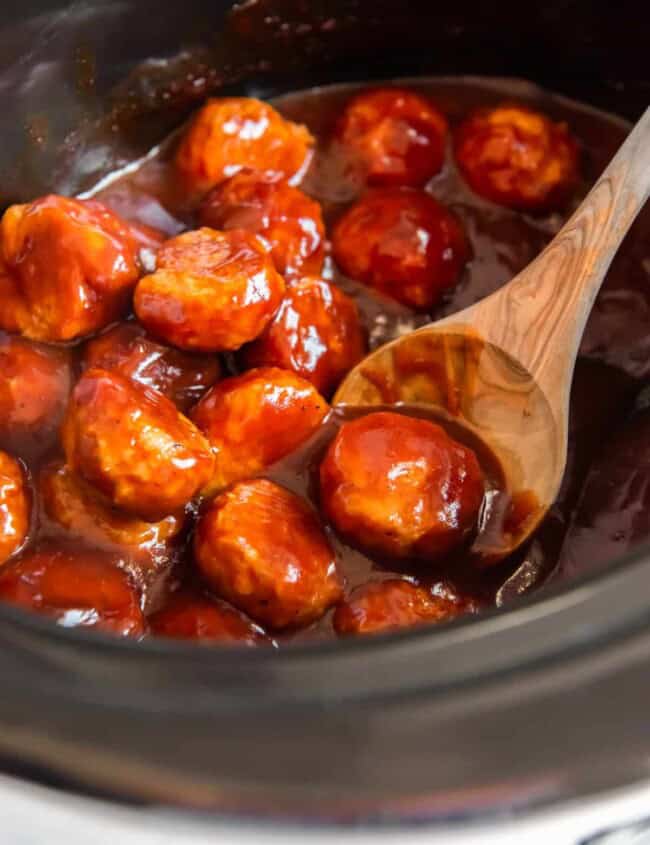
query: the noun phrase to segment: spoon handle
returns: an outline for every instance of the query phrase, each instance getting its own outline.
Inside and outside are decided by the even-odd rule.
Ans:
[[[648,108],[591,191],[549,246],[507,286],[475,307],[477,320],[489,338],[510,352],[535,378],[553,405],[555,399],[563,403],[567,401],[575,359],[587,319],[610,264],[626,233],[650,194],[650,108]]]

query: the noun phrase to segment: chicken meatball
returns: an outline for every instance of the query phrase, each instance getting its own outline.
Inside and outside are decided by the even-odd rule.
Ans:
[[[383,88],[360,93],[348,103],[337,125],[336,136],[342,144],[358,157],[369,184],[387,186],[409,186],[418,187],[424,184],[443,167],[448,126],[444,115],[428,100],[412,91],[399,88]]]
[[[363,358],[367,350],[366,337],[355,302],[337,287],[319,278],[304,278],[290,287],[275,318],[262,336],[244,349],[243,356],[248,366],[273,365],[291,370],[309,381],[323,394],[330,395],[350,369]]]
[[[235,481],[251,477],[295,450],[316,431],[329,411],[329,405],[310,383],[290,372],[275,368],[259,368],[238,376],[226,379],[211,389],[192,412],[192,419],[209,440],[215,456],[215,469],[207,492],[215,492]]]
[[[64,413],[71,387],[71,364],[69,351],[45,346],[14,336],[0,334],[0,437],[0,444],[12,451],[21,454],[25,448],[31,455],[47,450],[52,444]]]
[[[172,514],[157,522],[146,522],[115,508],[82,479],[76,476],[68,466],[60,463],[53,463],[44,468],[40,476],[39,487],[44,510],[49,519],[75,537],[80,538],[94,545],[110,549],[116,546],[128,547],[135,552],[148,551],[169,541],[181,531],[184,523],[183,515]]]
[[[183,137],[176,155],[176,166],[183,185],[192,194],[201,195],[243,168],[266,172],[290,179],[300,174],[308,162],[314,141],[307,128],[287,120],[268,104],[252,98],[221,98],[208,101],[198,113]]]
[[[372,553],[391,558],[416,558],[436,560],[464,543],[475,529],[484,494],[483,474],[473,451],[453,439],[440,427],[429,421],[390,412],[376,412],[343,424],[332,442],[320,467],[321,504],[334,527],[352,543]]]
[[[25,205],[14,205],[6,211],[0,224],[0,328],[37,340],[52,342],[70,341],[99,330],[120,316],[128,307],[130,295],[140,275],[142,249],[156,249],[160,241],[154,233],[126,223],[102,204],[50,195]]]
[[[498,204],[522,211],[539,212],[555,210],[562,207],[570,197],[578,181],[578,146],[564,123],[554,123],[544,115],[523,106],[508,104],[490,109],[479,109],[469,116],[458,129],[455,140],[456,160],[464,177],[474,192]]]
[[[144,328],[134,321],[119,324],[86,344],[83,360],[84,369],[97,368],[118,372],[139,384],[157,391],[173,401],[181,411],[185,411],[197,402],[209,387],[218,380],[221,369],[218,359],[213,355],[192,355],[164,345],[148,335]]]
[[[112,557],[93,551],[73,551],[62,548],[52,549],[45,547],[32,552],[0,569],[0,600],[52,617],[60,626],[93,628],[123,636],[141,636],[144,631],[144,620],[140,606],[140,598],[128,574],[119,567]]]
[[[214,461],[208,442],[193,424],[165,397],[154,391],[136,386],[133,382],[118,373],[95,369],[86,372],[75,387],[62,428],[62,442],[69,467],[105,495],[112,503],[145,520],[156,521],[181,510],[211,479]]]
[[[276,629],[294,628],[310,624],[319,618],[343,596],[334,553],[312,509],[295,494],[264,478],[237,484],[217,498],[199,520],[195,537],[195,558],[201,572],[215,592],[261,623]]]
[[[225,602],[197,592],[185,590],[172,596],[162,609],[149,618],[149,627],[152,634],[163,637],[217,643],[227,643],[254,646],[272,642],[265,634],[263,630],[234,608]]]
[[[0,564],[4,564],[9,558],[23,546],[29,533],[31,513],[31,496],[28,489],[24,472],[19,462],[5,452],[0,451]]]
[[[345,274],[368,285],[404,305],[417,310],[428,310],[438,302],[443,292],[456,283],[469,256],[469,248],[463,228],[455,215],[425,192],[407,189],[384,189],[371,192],[349,209],[337,222],[332,235],[334,258]]]
[[[236,175],[212,190],[205,199],[200,209],[199,218],[202,225],[222,230],[243,229],[261,236],[270,244],[273,260],[278,271],[286,277],[320,273],[323,265],[325,229],[319,204],[298,189],[275,177],[250,171],[241,171]]]
[[[423,587],[415,585],[405,580],[392,579],[386,581],[367,584],[353,592],[351,596],[338,606],[333,618],[334,629],[340,635],[355,635],[391,631],[423,624],[441,622],[451,619],[472,608],[451,594],[438,595]]]
[[[157,270],[139,281],[135,293],[134,308],[140,322],[156,336],[185,351],[213,352],[236,349],[255,338],[264,330],[279,308],[285,289],[284,280],[276,270],[266,246],[257,236],[240,230],[224,232],[203,228],[180,235],[166,242],[157,255]]]

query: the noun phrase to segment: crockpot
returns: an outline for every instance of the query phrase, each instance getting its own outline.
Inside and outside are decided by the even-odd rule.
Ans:
[[[0,607],[0,755],[5,772],[77,792],[110,797],[114,802],[153,802],[248,817],[345,823],[438,822],[520,812],[645,781],[650,771],[650,549],[641,548],[569,588],[553,585],[505,610],[435,628],[342,643],[298,644],[275,653],[198,647],[155,641],[136,643],[61,628],[8,607]],[[641,0],[613,4],[588,0],[552,0],[543,4],[365,0],[249,0],[236,5],[218,0],[4,0],[0,14],[0,192],[3,205],[54,190],[68,194],[83,191],[117,166],[139,156],[181,122],[208,93],[239,91],[261,97],[325,82],[453,73],[520,77],[633,120],[650,101],[650,8]]]

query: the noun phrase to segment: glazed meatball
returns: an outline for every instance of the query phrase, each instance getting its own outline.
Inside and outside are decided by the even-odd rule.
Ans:
[[[193,424],[165,397],[155,391],[139,387],[118,373],[95,369],[86,372],[75,387],[62,428],[62,442],[69,467],[95,487],[114,504],[145,520],[156,521],[181,510],[211,479],[214,462],[208,442]]]
[[[398,88],[384,88],[361,93],[348,103],[337,125],[336,136],[340,142],[358,156],[369,185],[420,187],[441,169],[444,161],[447,132],[447,122],[443,114],[428,100],[412,91]]]
[[[455,215],[426,193],[408,189],[384,189],[369,193],[347,211],[338,221],[333,232],[333,253],[336,261],[345,274],[416,310],[428,310],[437,303],[444,291],[456,283],[469,256],[469,247],[462,227]]]
[[[578,180],[578,146],[564,123],[554,123],[543,114],[519,105],[504,105],[491,109],[480,109],[469,116],[459,128],[455,140],[455,153],[460,170],[474,192],[494,202],[514,209],[533,212],[551,211],[562,207],[570,197]]]
[[[141,227],[132,227],[98,202],[76,200],[50,195],[26,205],[14,205],[6,211],[0,224],[0,328],[34,339],[49,342],[70,341],[99,330],[120,316],[128,306],[131,293],[141,273],[142,249],[154,250],[159,244],[157,237]]]
[[[202,194],[243,168],[266,172],[290,179],[297,176],[307,165],[314,140],[306,127],[287,121],[268,104],[252,98],[222,98],[208,101],[198,113],[183,137],[176,155],[176,166],[182,182],[189,193]]]
[[[255,620],[276,629],[294,628],[310,624],[322,616],[343,594],[334,553],[319,523],[317,516],[305,502],[293,493],[264,478],[237,484],[217,498],[199,520],[195,537],[195,558],[202,574],[216,592]]]
[[[261,337],[245,348],[243,355],[247,366],[273,365],[291,370],[309,381],[323,394],[330,395],[350,369],[363,358],[367,350],[366,338],[355,302],[337,287],[319,278],[305,278],[290,287],[274,320]]]
[[[221,369],[218,359],[213,355],[192,355],[164,345],[149,336],[144,328],[135,321],[120,324],[87,343],[84,353],[83,362],[84,369],[95,368],[116,371],[142,385],[158,391],[175,403],[180,410],[186,411],[199,400],[206,390],[218,380]]]
[[[74,474],[67,465],[55,463],[48,466],[40,473],[39,486],[44,511],[51,520],[71,535],[86,541],[93,545],[110,549],[114,547],[129,547],[134,551],[148,551],[169,541],[181,531],[184,521],[182,514],[170,515],[157,522],[146,522],[117,509],[110,504],[88,484]]]
[[[338,531],[354,544],[373,553],[392,558],[438,559],[464,543],[475,529],[484,494],[483,475],[475,454],[468,448],[449,437],[442,428],[428,421],[390,412],[376,412],[343,424],[332,442],[320,467],[321,503],[329,519]]]
[[[124,636],[141,636],[145,630],[139,596],[129,577],[110,556],[94,551],[73,551],[61,548],[51,549],[46,547],[30,553],[0,569],[0,600],[52,617],[60,625],[66,627],[88,627]]]
[[[209,440],[215,456],[215,470],[207,492],[215,492],[236,481],[253,476],[295,450],[316,431],[329,411],[329,405],[310,383],[290,372],[275,368],[259,368],[238,376],[226,379],[211,389],[192,412],[192,419]]]
[[[206,642],[234,643],[250,646],[273,642],[265,635],[263,630],[234,608],[225,602],[191,590],[185,590],[174,595],[162,609],[150,617],[149,624],[151,633],[157,636]]]
[[[0,443],[12,451],[22,452],[24,446],[32,454],[43,451],[51,446],[64,413],[71,386],[71,365],[69,351],[45,346],[14,336],[0,335]]]
[[[31,497],[28,489],[24,472],[19,462],[5,452],[0,451],[0,564],[4,564],[11,556],[23,546],[27,538],[30,526],[31,510]]]
[[[285,288],[284,280],[277,272],[267,248],[257,236],[240,230],[224,232],[204,228],[177,236],[166,242],[158,253],[156,272],[141,279],[136,288],[134,306],[138,319],[154,335],[186,351],[214,352],[237,349],[260,334],[272,319],[282,300]]]
[[[200,209],[199,218],[202,225],[222,230],[243,229],[262,236],[271,246],[273,260],[278,271],[285,276],[320,273],[323,265],[325,229],[319,204],[285,181],[269,175],[247,171],[242,171],[212,190],[205,199]]]
[[[333,618],[334,629],[340,635],[355,635],[391,631],[423,624],[440,622],[455,618],[461,613],[470,609],[452,595],[438,595],[427,589],[404,580],[393,579],[368,584],[354,591],[351,596],[338,606]]]

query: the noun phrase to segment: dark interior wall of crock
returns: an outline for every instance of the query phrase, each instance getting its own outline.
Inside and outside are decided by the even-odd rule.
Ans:
[[[650,99],[650,75],[646,66],[650,35],[650,8],[645,0],[618,3],[571,0],[544,3],[405,0],[250,0],[237,4],[215,0],[4,0],[0,14],[0,109],[2,132],[0,151],[0,201],[3,205],[54,189],[69,193],[83,189],[111,168],[142,152],[180,121],[205,94],[220,90],[248,90],[258,94],[305,86],[315,82],[416,73],[469,73],[524,76],[567,94],[633,118]]]

